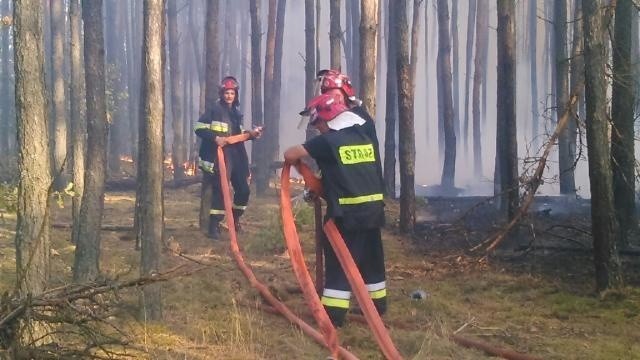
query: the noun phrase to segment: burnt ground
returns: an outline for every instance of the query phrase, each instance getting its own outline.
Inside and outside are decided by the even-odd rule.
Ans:
[[[579,286],[584,292],[593,288],[594,278],[590,210],[590,200],[560,196],[537,196],[522,221],[514,227],[495,253],[489,255],[488,260],[495,265],[502,266],[516,273],[534,273],[562,282],[568,287]],[[426,251],[433,250],[449,253],[458,251],[466,256],[483,256],[482,250],[472,250],[506,225],[500,214],[492,197],[427,197],[419,210],[415,235],[418,246]],[[631,247],[620,252],[620,257],[626,284],[636,287],[640,285],[640,234],[635,233],[631,241]]]

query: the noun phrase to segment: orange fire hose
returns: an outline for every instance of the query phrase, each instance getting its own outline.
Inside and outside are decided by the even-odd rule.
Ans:
[[[285,164],[282,171],[280,198],[281,211],[284,235],[294,272],[299,283],[306,301],[311,309],[314,318],[317,322],[325,337],[325,341],[329,344],[332,355],[335,355],[335,350],[337,347],[337,334],[319,298],[306,265],[295,225],[290,197],[289,185],[290,173],[290,164]]]
[[[363,279],[345,243],[334,222],[330,219],[324,226],[324,230],[335,253],[343,269],[355,296],[363,311],[366,320],[381,350],[387,359],[395,360],[402,358],[392,341],[370,297]],[[299,243],[292,216],[285,213],[284,207],[287,205],[289,212],[291,208],[289,190],[289,179],[290,165],[286,164],[282,171],[281,190],[281,203],[287,246],[295,241],[298,249]],[[304,178],[306,186],[317,195],[321,194],[321,183],[304,164],[300,163],[297,168]],[[307,292],[312,291],[301,282],[301,287],[307,298]],[[316,311],[316,303],[308,302],[312,308],[315,316]],[[285,221],[290,221],[290,225],[285,224]],[[288,229],[288,226],[293,226],[293,229]],[[288,215],[292,218],[287,219]],[[305,270],[304,261],[302,261]]]
[[[232,213],[232,208],[230,190],[227,175],[224,153],[222,147],[217,147],[217,154],[219,165],[220,177],[225,209],[225,211],[230,238],[230,247],[235,261],[242,272],[249,281],[252,287],[258,290],[262,297],[273,307],[292,323],[296,325],[304,332],[310,336],[317,342],[330,349],[334,349],[330,343],[326,341],[322,334],[317,331],[312,327],[297,316],[273,295],[266,286],[258,281],[250,267],[245,262],[239,248],[235,228],[235,224]],[[337,354],[342,358],[352,360],[357,360],[357,357],[343,347],[337,347],[337,342],[336,340]],[[250,134],[241,134],[228,137],[227,142],[231,144],[248,140]],[[337,357],[334,350],[332,350],[332,356]]]

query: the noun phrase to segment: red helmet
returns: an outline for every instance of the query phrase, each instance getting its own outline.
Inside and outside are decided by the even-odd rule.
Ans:
[[[325,69],[318,72],[317,76],[320,83],[320,89],[323,94],[328,91],[334,89],[338,89],[342,91],[345,98],[351,100],[355,100],[355,91],[348,76],[336,70],[329,69]]]
[[[313,124],[320,120],[326,122],[333,120],[337,116],[348,109],[346,105],[337,101],[334,97],[328,94],[322,94],[311,99],[304,110],[300,114],[310,116],[310,123]]]
[[[225,76],[227,77],[223,78],[219,86],[220,93],[224,93],[224,91],[229,90],[231,89],[236,91],[237,94],[239,90],[239,84],[237,80],[232,76]]]

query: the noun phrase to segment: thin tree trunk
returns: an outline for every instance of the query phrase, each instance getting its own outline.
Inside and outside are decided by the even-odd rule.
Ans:
[[[420,19],[420,7],[423,1],[424,0],[414,0],[413,3],[412,24],[411,29],[411,37],[410,60],[410,66],[411,76],[414,80],[416,78],[418,58],[419,41]],[[414,84],[415,87],[415,81]]]
[[[345,57],[347,72],[352,75],[350,80],[355,83],[355,78],[352,76],[355,72],[355,67],[358,65],[355,65],[354,52],[353,37],[352,35],[354,31],[353,28],[353,7],[354,5],[351,0],[345,0],[345,30],[343,34],[344,42],[345,53]]]
[[[137,237],[141,244],[141,276],[147,276],[160,271],[160,251],[162,242],[164,217],[163,194],[163,161],[164,75],[163,41],[164,31],[164,0],[145,0],[143,4],[144,33],[143,42],[143,68],[142,79],[145,91],[142,93],[145,115],[140,124],[140,152],[139,156],[140,162],[137,181],[138,186],[136,195],[139,200],[139,205],[136,209],[136,216],[138,220]],[[161,289],[159,284],[152,284],[143,288],[140,298],[141,318],[145,320],[160,320],[162,315]]]
[[[183,179],[185,175],[183,165],[184,161],[183,123],[181,89],[182,91],[180,82],[183,81],[180,66],[180,54],[177,6],[177,0],[169,0],[167,14],[168,12],[169,44],[170,73],[171,81],[171,100],[173,141],[172,150],[173,178],[175,182]]]
[[[486,69],[484,61],[487,56],[489,26],[488,21],[489,14],[488,9],[489,5],[488,0],[477,0],[477,7],[476,36],[474,67],[473,94],[472,99],[473,131],[473,160],[474,176],[479,179],[482,175],[482,153],[481,130],[482,119],[481,114],[481,94],[483,83],[486,83]]]
[[[282,66],[284,39],[286,4],[287,0],[278,0],[278,3],[276,17],[276,32],[274,78],[273,95],[274,93],[273,101],[274,107],[273,111],[274,117],[273,127],[272,131],[273,133],[270,138],[272,141],[272,152],[276,157],[280,152],[279,148],[280,142],[281,94],[282,74]]]
[[[270,129],[269,133],[264,138],[254,142],[254,146],[257,148],[255,153],[261,156],[253,161],[256,166],[256,192],[258,196],[263,196],[266,192],[268,188],[269,178],[268,167],[276,156],[272,138],[278,131],[274,106],[274,83],[276,34],[276,24],[277,0],[268,0],[267,30],[267,34],[265,54],[264,82],[264,122],[265,128]]]
[[[437,5],[438,9],[438,35],[439,44],[438,49],[437,69],[439,81],[438,94],[442,108],[442,114],[443,118],[441,121],[443,125],[445,149],[443,169],[441,179],[441,186],[450,189],[454,187],[455,173],[456,147],[456,139],[453,110],[451,60],[451,49],[449,29],[449,16],[447,0],[438,0]]]
[[[556,116],[559,120],[566,111],[569,98],[569,62],[567,46],[567,4],[566,0],[556,0],[554,3],[554,38],[555,46],[556,102]],[[565,130],[560,135],[558,142],[559,152],[559,166],[560,194],[570,195],[575,195],[574,162],[570,146],[569,132]]]
[[[430,59],[430,52],[429,48],[430,44],[429,39],[429,6],[429,2],[427,1],[425,2],[424,19],[424,41],[425,45],[424,48],[425,77],[429,79]],[[431,135],[430,120],[430,112],[427,112],[424,117],[425,123],[425,139],[429,139]],[[425,105],[425,109],[431,109],[430,104],[430,95],[428,91],[424,97]]]
[[[515,0],[498,0],[497,4],[498,16],[498,74],[497,97],[498,101],[497,108],[496,158],[498,163],[500,182],[500,190],[501,208],[507,210],[508,219],[511,220],[515,216],[519,206],[518,167],[515,96],[516,88],[516,55],[515,18]]]
[[[408,29],[406,9],[406,0],[398,0],[398,6],[395,10],[395,35],[397,40],[396,63],[398,95],[399,123],[399,155],[401,188],[400,193],[400,230],[405,233],[413,231],[415,224],[415,153],[414,108],[413,80],[410,76],[409,49]]]
[[[86,141],[86,122],[85,118],[86,110],[86,100],[82,53],[83,49],[81,41],[82,31],[82,18],[80,0],[71,0],[69,10],[70,18],[71,82],[70,93],[71,109],[71,115],[70,124],[72,140],[72,155],[73,187],[75,194],[72,199],[72,212],[74,221],[72,239],[73,244],[78,240],[78,236],[81,202],[84,191],[85,161]]]
[[[529,56],[530,62],[530,83],[531,105],[531,128],[532,126],[531,140],[535,149],[536,147],[539,128],[538,93],[538,86],[537,82],[539,75],[538,73],[537,60],[538,55],[537,50],[537,24],[538,20],[537,13],[537,1],[530,0],[529,5],[529,36],[530,42],[529,46],[530,52]]]
[[[584,42],[582,18],[581,4],[581,0],[576,0],[573,21],[573,28],[572,51],[570,64],[571,68],[570,75],[570,87],[571,91],[575,91],[579,86],[581,91],[578,91],[581,95],[578,102],[573,106],[572,113],[574,117],[573,121],[569,121],[566,131],[568,132],[570,157],[576,159],[576,148],[577,126],[580,121],[584,122],[584,113],[578,104],[585,103],[580,100],[584,99],[584,58],[583,49]]]
[[[341,36],[340,15],[341,0],[330,0],[330,64],[330,68],[340,71],[341,69],[341,56],[340,40]]]
[[[205,26],[206,31],[205,36],[206,48],[205,46],[206,60],[205,68],[206,66],[205,77],[206,81],[205,88],[205,108],[212,107],[219,97],[218,90],[220,71],[220,61],[219,28],[219,0],[208,0],[206,4],[206,9],[207,13],[206,17]]]
[[[206,2],[205,41],[205,77],[204,90],[205,98],[204,105],[206,110],[212,107],[219,98],[218,90],[220,70],[220,48],[218,35],[219,21],[219,0],[211,0]],[[199,221],[200,229],[205,229],[209,221],[209,210],[213,195],[211,186],[207,186],[204,182],[201,187],[201,198],[199,216]]]
[[[399,9],[390,3],[392,0],[387,0],[388,6],[387,20],[389,28],[388,32],[387,45],[386,105],[385,114],[385,135],[384,158],[384,171],[385,195],[393,200],[396,196],[396,129],[398,113],[398,90],[396,62],[397,54],[397,38],[398,32],[395,13]]]
[[[260,17],[260,2],[257,0],[250,0],[249,5],[251,24],[251,99],[252,121],[254,125],[259,126],[264,125],[263,114],[263,98],[262,85],[261,48],[262,29]],[[259,151],[259,148],[255,143],[252,147],[252,163],[256,164],[263,159]],[[311,54],[312,58],[314,53],[313,44],[313,37],[309,38],[307,33],[307,41],[311,41],[311,46],[307,43],[307,55]],[[313,24],[313,15],[309,18],[305,19]],[[312,67],[316,65],[311,60]],[[308,65],[309,61],[304,64]]]
[[[466,52],[465,79],[465,98],[464,107],[462,111],[464,114],[464,122],[462,131],[463,141],[463,154],[465,157],[469,155],[469,111],[471,74],[473,61],[473,57],[476,16],[477,0],[469,0],[469,10],[467,26]]]
[[[44,47],[42,29],[42,9],[40,0],[15,0],[13,17],[14,33],[14,56],[16,80],[15,91],[18,138],[18,158],[19,180],[16,233],[15,237],[16,257],[16,289],[21,297],[40,294],[45,290],[49,274],[50,229],[49,196],[52,180],[50,172],[47,121],[47,107],[44,78]]]
[[[616,248],[619,233],[614,204],[610,151],[608,141],[609,130],[606,109],[607,97],[606,64],[607,60],[606,51],[605,35],[606,29],[603,23],[603,15],[602,10],[604,3],[600,0],[582,0],[583,21],[585,40],[584,54],[585,58],[586,125],[589,160],[589,173],[591,193],[591,213],[594,254],[594,261],[596,273],[596,287],[599,292],[620,286],[622,282],[620,264]]]
[[[314,0],[305,0],[305,105],[314,95],[314,84],[316,72],[315,65],[316,67],[315,58],[315,46],[314,41],[315,37]],[[309,139],[317,134],[316,130],[308,123],[306,130],[306,139]]]
[[[52,35],[52,74],[53,118],[55,131],[54,138],[54,155],[53,174],[55,181],[55,187],[58,191],[62,189],[66,180],[64,179],[67,166],[67,132],[66,97],[65,90],[66,88],[64,70],[64,61],[65,13],[63,1],[50,0],[49,3],[52,18],[50,22]]]
[[[104,46],[102,14],[102,0],[82,1],[82,9],[84,29],[84,54],[87,112],[87,160],[84,183],[85,187],[82,199],[74,262],[73,277],[75,282],[84,282],[96,279],[99,274],[100,242],[100,232],[104,203],[104,190],[107,160],[106,156],[107,130],[105,92]]]
[[[316,51],[315,58],[316,62],[315,66],[316,70],[320,70],[321,68],[320,60],[321,56],[320,45],[320,31],[315,31],[315,47]],[[316,4],[315,15],[316,19],[315,22],[316,24],[314,28],[319,29],[321,25],[321,0],[316,0]]]
[[[611,152],[613,174],[614,206],[620,227],[619,248],[627,247],[631,239],[631,231],[637,228],[635,197],[635,182],[634,115],[635,88],[631,58],[631,40],[632,16],[638,16],[631,0],[618,0],[615,16],[615,35],[613,47],[613,84],[612,111]]]
[[[315,53],[314,44],[315,35],[314,12],[314,0],[305,0],[305,103],[311,99],[314,95],[313,91],[314,89],[314,81],[316,72],[315,65]]]
[[[138,126],[139,122],[138,118],[139,110],[137,107],[139,103],[138,98],[138,93],[140,88],[138,84],[139,79],[138,72],[134,69],[139,69],[140,67],[137,62],[138,58],[136,52],[140,51],[140,46],[133,41],[139,37],[133,35],[137,28],[134,24],[134,20],[136,13],[135,1],[131,1],[129,12],[127,15],[127,32],[125,37],[126,45],[128,79],[127,84],[128,88],[129,114],[128,112],[129,122],[129,140],[131,155],[134,159],[137,155]]]
[[[11,76],[10,71],[12,71],[9,66],[10,58],[10,33],[11,29],[8,25],[0,28],[1,57],[2,63],[1,67],[2,79],[0,82],[0,97],[4,100],[0,100],[0,132],[0,153],[8,154],[10,150],[13,154],[15,143],[15,123],[13,98],[15,94],[11,94],[10,86]],[[2,1],[2,14],[10,14],[10,0]]]
[[[456,140],[460,138],[460,119],[459,112],[460,114],[459,77],[459,46],[458,23],[458,0],[452,0],[451,34],[452,42],[451,46],[452,48],[452,56],[451,60],[452,64],[452,81],[453,107],[453,121]]]
[[[361,0],[360,45],[360,96],[363,102],[364,109],[374,118],[376,113],[376,69],[377,39],[376,39],[378,19],[378,0]]]

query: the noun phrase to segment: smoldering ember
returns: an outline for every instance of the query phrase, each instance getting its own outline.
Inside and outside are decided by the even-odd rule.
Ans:
[[[0,359],[603,359],[640,359],[639,131],[635,121],[640,107],[640,7],[631,0],[288,0],[0,0]]]

